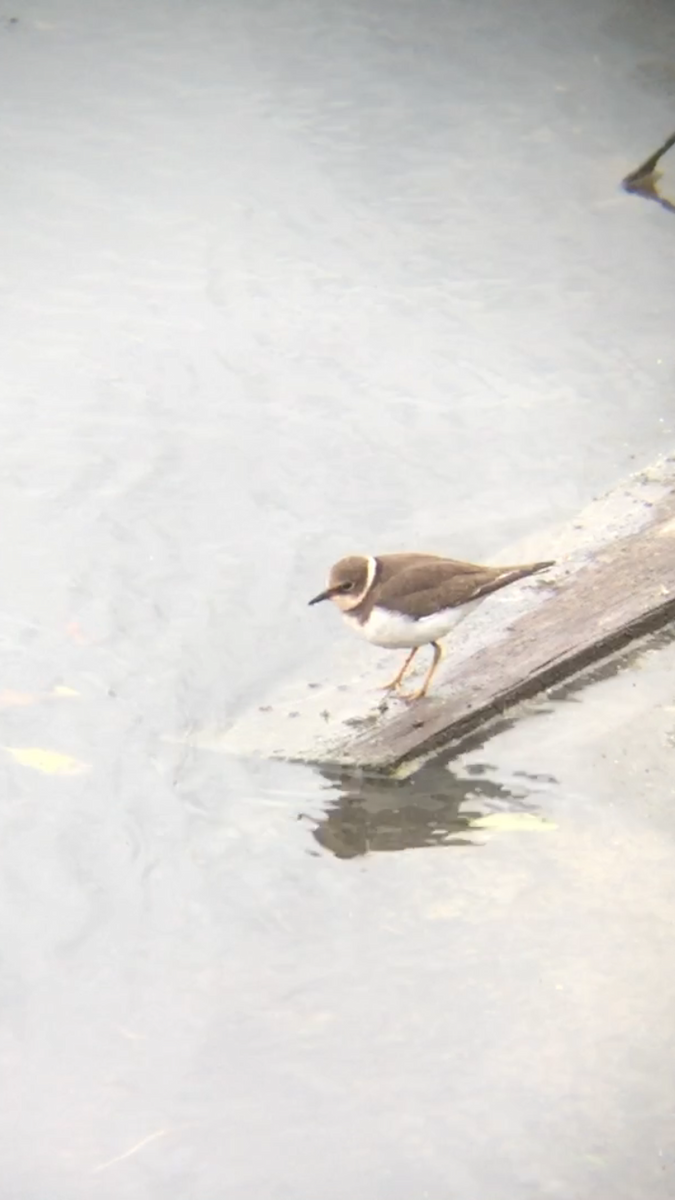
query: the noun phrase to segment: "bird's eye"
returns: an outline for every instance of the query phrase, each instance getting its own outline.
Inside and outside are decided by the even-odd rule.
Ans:
[[[343,583],[341,591],[345,592],[349,592],[353,590],[354,585],[352,581],[348,581]]]

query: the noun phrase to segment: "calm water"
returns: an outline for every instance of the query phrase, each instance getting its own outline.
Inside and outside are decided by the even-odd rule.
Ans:
[[[619,180],[673,129],[675,10],[666,3],[449,2],[312,5],[301,0],[105,3],[23,0],[0,16],[2,452],[0,456],[2,708],[0,879],[0,1170],[5,1200],[344,1200],[672,1197],[673,838],[669,648],[525,721],[450,768],[438,762],[405,788],[341,781],[295,767],[237,762],[167,740],[245,711],[268,685],[322,653],[327,628],[305,609],[329,563],[343,551],[424,547],[475,559],[573,514],[598,491],[673,444],[673,214],[619,191]],[[483,812],[503,820],[492,831],[469,826]]]

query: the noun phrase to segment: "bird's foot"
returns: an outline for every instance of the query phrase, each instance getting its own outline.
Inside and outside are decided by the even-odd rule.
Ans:
[[[389,692],[397,691],[402,681],[397,677],[383,685],[377,685],[375,690]]]
[[[406,703],[413,703],[427,696],[427,689],[423,687],[412,693],[406,693],[398,692],[398,698]]]

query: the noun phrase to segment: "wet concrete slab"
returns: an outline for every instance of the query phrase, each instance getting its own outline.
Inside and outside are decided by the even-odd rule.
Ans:
[[[664,1200],[673,1194],[671,644],[643,651],[616,676],[548,704],[453,765],[440,761],[387,790],[298,766],[213,753],[177,736],[234,723],[293,677],[311,680],[338,634],[305,607],[329,564],[344,552],[427,548],[479,562],[568,522],[596,496],[673,447],[673,214],[619,188],[623,177],[672,131],[675,16],[669,3],[444,3],[311,6],[298,0],[239,3],[23,1],[1,14],[0,360],[2,368],[0,680],[0,1178],[10,1200],[251,1200],[438,1197]]]

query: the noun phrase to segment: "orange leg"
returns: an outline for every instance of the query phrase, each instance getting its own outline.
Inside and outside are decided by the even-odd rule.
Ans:
[[[422,685],[420,689],[414,693],[402,695],[402,698],[413,701],[424,697],[427,693],[428,689],[442,656],[442,648],[437,642],[433,642],[433,660]]]
[[[399,687],[406,672],[417,652],[420,647],[414,647],[411,651],[397,675],[390,682],[385,685],[381,685],[381,690],[385,690],[388,691],[397,689]]]

